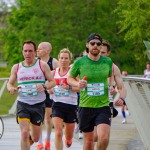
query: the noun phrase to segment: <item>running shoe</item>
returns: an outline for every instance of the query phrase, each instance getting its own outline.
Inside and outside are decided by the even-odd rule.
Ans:
[[[45,144],[45,150],[50,150],[50,141],[47,141]]]
[[[82,139],[83,139],[83,135],[80,131],[79,133],[79,137],[77,138]]]
[[[36,150],[44,150],[44,148],[43,144],[38,144],[36,148]]]
[[[125,119],[123,119],[122,124],[126,124],[127,122],[127,120]]]
[[[77,125],[74,130],[74,134],[75,132],[77,134],[79,131],[79,126]]]
[[[66,138],[65,143],[65,145],[68,149],[72,144],[72,140],[67,140]]]

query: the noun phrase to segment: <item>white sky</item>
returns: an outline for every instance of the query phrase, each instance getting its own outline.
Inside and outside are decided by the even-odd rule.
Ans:
[[[11,6],[11,4],[13,4],[15,0],[0,0],[5,2],[9,5],[7,6]]]

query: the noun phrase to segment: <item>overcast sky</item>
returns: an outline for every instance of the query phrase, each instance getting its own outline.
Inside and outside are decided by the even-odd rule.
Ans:
[[[5,2],[9,5],[7,6],[11,6],[11,4],[13,4],[15,0],[0,0]]]

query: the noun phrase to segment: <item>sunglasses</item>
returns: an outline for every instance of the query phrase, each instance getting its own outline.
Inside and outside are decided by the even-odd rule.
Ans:
[[[102,45],[101,44],[101,42],[90,42],[90,45],[93,46],[96,44],[98,46]]]

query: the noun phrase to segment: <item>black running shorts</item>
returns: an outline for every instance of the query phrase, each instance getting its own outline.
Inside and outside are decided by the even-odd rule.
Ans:
[[[16,115],[18,124],[20,120],[25,120],[23,119],[28,120],[33,124],[39,126],[43,124],[45,111],[45,104],[44,102],[32,105],[31,105],[18,101],[17,104],[17,113]]]
[[[94,126],[96,126],[103,123],[106,124],[110,125],[111,123],[111,114],[110,107],[108,106],[104,106],[106,107],[96,108],[91,108],[79,107],[78,111],[79,115],[79,127],[81,131],[86,132],[92,132],[94,130]]]

